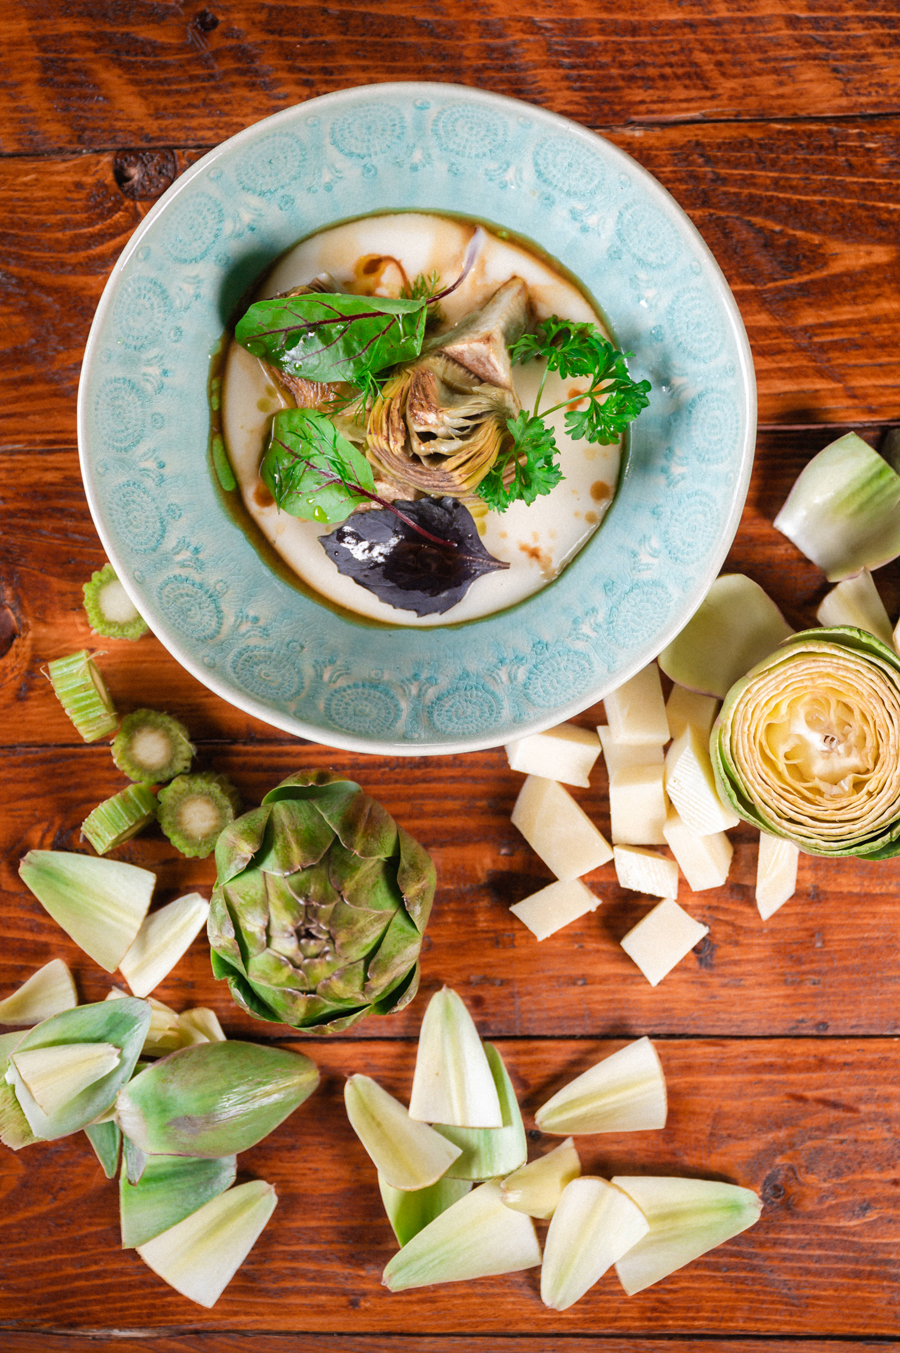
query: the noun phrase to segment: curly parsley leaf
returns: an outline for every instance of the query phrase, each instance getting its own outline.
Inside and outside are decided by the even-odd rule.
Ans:
[[[514,501],[522,501],[529,506],[539,496],[546,494],[562,479],[562,473],[557,462],[558,450],[552,428],[548,427],[540,418],[521,409],[516,418],[507,420],[506,427],[512,441],[499,454],[487,476],[479,483],[478,492],[491,509],[502,512]],[[513,471],[510,479],[509,466]]]

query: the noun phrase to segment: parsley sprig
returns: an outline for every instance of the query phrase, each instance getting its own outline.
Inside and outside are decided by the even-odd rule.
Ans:
[[[521,336],[509,349],[513,363],[542,360],[546,363],[533,409],[506,420],[509,442],[477,489],[490,508],[502,512],[515,500],[530,504],[539,496],[548,493],[563,478],[558,462],[559,449],[552,429],[543,419],[565,407],[565,428],[572,438],[604,445],[619,441],[628,425],[649,402],[650,382],[631,380],[626,361],[634,355],[619,350],[591,323],[579,323],[552,316],[540,322],[535,331]],[[564,379],[587,376],[591,383],[585,392],[544,409],[540,407],[547,375],[554,370]],[[587,400],[587,407],[580,409],[567,406]]]

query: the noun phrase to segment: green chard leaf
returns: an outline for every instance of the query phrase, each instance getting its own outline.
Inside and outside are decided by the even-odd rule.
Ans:
[[[260,474],[279,508],[300,519],[329,523],[341,522],[362,503],[376,499],[374,475],[368,460],[351,442],[342,436],[328,417],[309,409],[292,408],[279,411],[274,418],[271,439],[260,468]]]
[[[389,366],[416,358],[420,353],[424,335],[427,308],[425,299],[396,299],[337,294],[309,293],[261,301],[253,304],[239,322],[235,332],[236,341],[252,353],[290,375],[317,382],[347,382],[362,386],[376,373]]]

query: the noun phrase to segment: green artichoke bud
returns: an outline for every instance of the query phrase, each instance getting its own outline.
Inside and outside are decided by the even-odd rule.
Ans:
[[[264,797],[262,806],[243,815],[223,831],[216,846],[217,884],[212,897],[208,927],[214,975],[226,978],[236,1003],[256,1017],[295,1026],[311,1034],[343,1031],[370,1013],[384,1014],[403,1008],[414,997],[419,981],[418,957],[434,894],[435,870],[429,854],[376,802],[345,777],[326,771],[303,771],[289,777]]]
[[[744,819],[768,833],[791,840],[802,850],[815,855],[884,858],[900,853],[900,658],[871,634],[851,626],[806,630],[791,637],[729,690],[711,736],[711,755],[719,793]]]

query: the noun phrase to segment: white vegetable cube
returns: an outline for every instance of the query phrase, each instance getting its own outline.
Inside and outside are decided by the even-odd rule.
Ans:
[[[609,726],[617,741],[640,745],[665,744],[670,737],[658,666],[653,662],[614,691],[604,697],[604,706]]]
[[[618,779],[625,773],[638,768],[662,768],[664,763],[663,742],[640,744],[624,742],[618,739],[608,725],[598,725],[597,730],[601,745],[610,783]]]
[[[652,986],[656,986],[708,932],[708,927],[696,922],[672,899],[664,899],[645,916],[621,941],[621,946],[641,970]]]
[[[703,694],[674,683],[666,706],[666,710],[670,734],[673,739],[677,739],[689,725],[695,727],[700,735],[708,741],[719,705],[718,699],[714,696]]]
[[[760,837],[756,889],[756,900],[761,918],[767,921],[795,892],[799,853],[798,847],[794,843],[761,831]]]
[[[707,743],[693,725],[688,725],[667,751],[665,762],[665,790],[681,819],[698,836],[708,835],[737,825],[739,818],[732,810],[724,805],[718,795]]]
[[[615,866],[618,880],[621,886],[637,892],[665,898],[674,898],[678,889],[678,866],[674,861],[653,851],[637,847],[617,845],[614,850]]]
[[[538,940],[542,940],[584,915],[596,909],[602,900],[578,879],[569,882],[558,881],[542,889],[510,907],[511,911],[531,930]]]
[[[560,880],[571,881],[608,862],[612,857],[612,848],[584,811],[558,782],[530,774],[523,784],[512,813],[511,820],[532,848]]]
[[[511,769],[544,778],[582,787],[589,786],[589,776],[600,751],[599,740],[593,731],[566,723],[541,733],[530,735],[507,745],[505,749]]]
[[[665,845],[663,830],[667,811],[663,765],[647,765],[620,772],[610,783],[609,798],[612,840],[614,844],[633,845]]]
[[[724,832],[716,832],[703,836],[698,835],[685,825],[674,808],[670,810],[663,828],[666,840],[691,890],[695,892],[720,886],[726,881],[733,853],[733,846]]]

